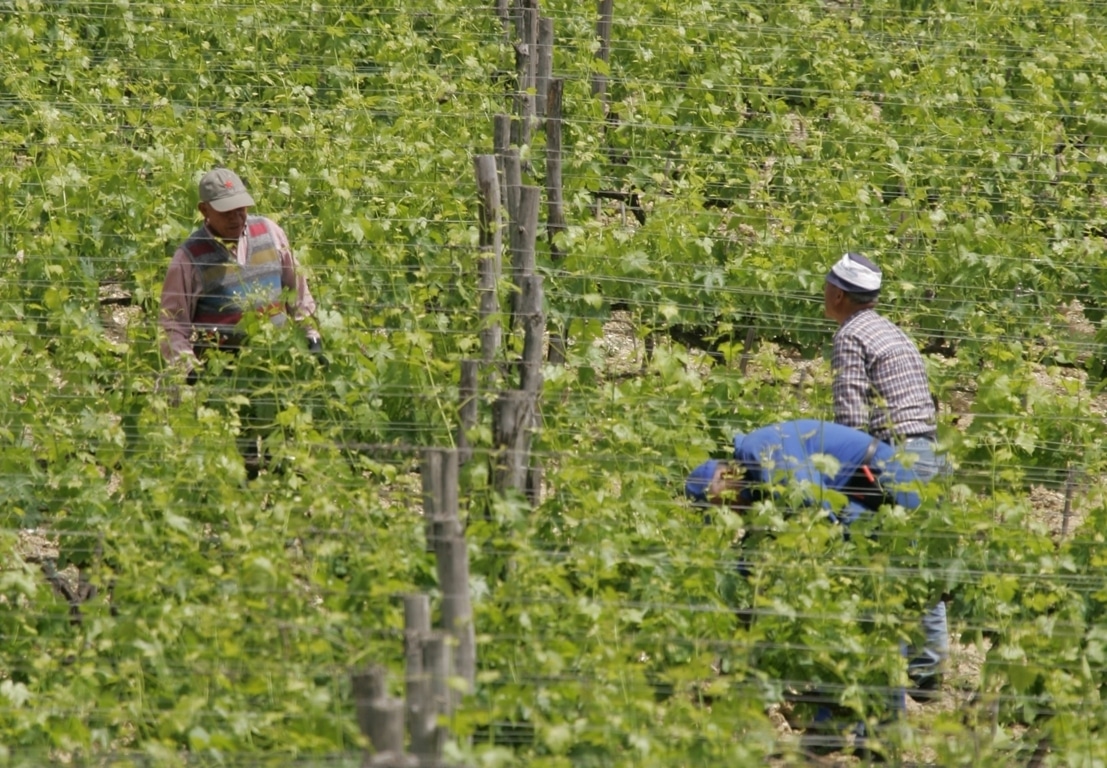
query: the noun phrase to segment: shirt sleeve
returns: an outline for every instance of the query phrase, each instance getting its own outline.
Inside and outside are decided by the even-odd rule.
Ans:
[[[159,317],[159,321],[164,333],[161,349],[163,357],[168,363],[174,363],[179,360],[195,357],[191,341],[192,319],[196,304],[195,280],[194,269],[186,253],[180,249],[172,257],[162,288]]]
[[[313,317],[316,310],[316,304],[302,271],[292,251],[287,235],[279,225],[272,223],[272,229],[278,251],[280,255],[282,268],[281,277],[282,287],[295,292],[295,302],[286,308],[295,321],[304,325],[308,339],[317,340],[321,337],[317,328],[304,322],[309,318]]]
[[[864,431],[868,430],[868,422],[869,410],[867,401],[870,385],[867,374],[863,344],[856,338],[845,334],[837,334],[834,339],[832,357],[834,416],[836,423]]]

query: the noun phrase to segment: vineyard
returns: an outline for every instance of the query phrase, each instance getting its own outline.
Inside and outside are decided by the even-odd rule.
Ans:
[[[876,756],[898,765],[1093,766],[1107,764],[1107,499],[1102,478],[1107,460],[1107,4],[1099,0],[826,0],[406,2],[0,0],[0,766],[358,766],[369,751],[351,676],[369,667],[387,669],[391,694],[403,693],[406,595],[426,593],[437,616],[445,593],[424,520],[428,450],[462,452],[456,479],[468,558],[477,669],[443,725],[442,766],[853,766]],[[889,507],[845,536],[820,511],[784,499],[747,514],[705,514],[684,498],[684,477],[704,459],[727,456],[733,433],[792,418],[833,419],[828,352],[835,324],[822,315],[825,270],[847,250],[864,251],[885,273],[880,308],[924,350],[952,471],[914,512]],[[197,181],[219,164],[239,172],[264,215],[281,224],[309,278],[329,365],[320,366],[297,328],[254,323],[237,358],[213,357],[194,386],[160,357],[160,287],[173,252],[198,225]],[[914,641],[918,614],[947,594],[953,656],[938,697],[891,718],[888,699],[907,682],[902,646]],[[878,736],[872,756],[844,745],[816,757],[804,745],[812,690]],[[506,488],[500,402],[519,379],[541,384],[526,435],[526,480]],[[508,217],[490,229],[478,171],[492,157],[510,214],[536,203],[534,275],[512,280],[518,230]],[[233,408],[250,400],[270,409],[269,470],[247,480]],[[523,298],[537,298],[546,337],[539,374],[520,361],[536,350]],[[493,235],[505,250],[498,282],[484,283]],[[753,553],[735,547],[745,530],[765,532]],[[741,557],[755,559],[754,576],[738,575]]]

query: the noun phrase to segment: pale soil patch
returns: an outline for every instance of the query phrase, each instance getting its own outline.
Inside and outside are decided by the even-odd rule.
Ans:
[[[639,340],[630,313],[625,311],[612,312],[612,318],[604,324],[602,337],[594,342],[595,346],[603,352],[605,363],[607,367],[606,372],[610,375],[623,375],[641,370],[644,361],[645,347]]]
[[[38,563],[46,559],[57,559],[59,552],[57,539],[48,537],[36,529],[25,529],[18,532],[17,552],[25,561]]]
[[[136,323],[145,321],[142,307],[129,305],[130,296],[119,283],[105,283],[100,286],[99,293],[100,305],[100,317],[106,338],[117,344],[122,344],[128,342],[128,329]]]

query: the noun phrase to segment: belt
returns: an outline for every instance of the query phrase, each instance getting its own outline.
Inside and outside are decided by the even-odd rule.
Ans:
[[[902,440],[917,439],[926,439],[932,441],[936,441],[936,431],[928,431],[928,432],[905,435],[901,437]]]

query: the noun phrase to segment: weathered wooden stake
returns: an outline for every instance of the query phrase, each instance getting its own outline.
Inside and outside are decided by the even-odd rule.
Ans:
[[[509,225],[519,218],[520,201],[522,190],[522,167],[518,147],[512,146],[506,149],[503,156],[503,162],[504,186],[506,190],[506,197],[503,201],[503,205],[506,212]]]
[[[553,47],[554,37],[554,20],[548,17],[539,16],[537,32],[537,52],[534,108],[538,117],[544,117],[547,112],[547,97],[548,87],[552,74]]]
[[[480,200],[480,212],[478,282],[482,361],[487,364],[492,362],[500,346],[502,332],[499,319],[500,309],[498,293],[498,286],[502,271],[502,228],[500,186],[496,169],[496,157],[488,155],[480,155],[474,161]]]
[[[1067,469],[1066,474],[1063,509],[1062,516],[1061,539],[1067,538],[1069,531],[1072,512],[1072,499],[1076,483],[1077,469],[1070,465]]]
[[[742,353],[740,357],[738,366],[740,374],[745,375],[747,370],[748,364],[752,356],[754,347],[757,340],[757,332],[755,327],[751,326],[747,331]]]
[[[529,426],[532,422],[532,401],[528,393],[518,390],[507,390],[502,392],[493,404],[493,439],[498,449],[493,472],[493,487],[502,493],[510,489],[523,492],[526,484],[529,440]]]
[[[511,115],[499,113],[493,117],[493,151],[496,161],[500,185],[500,197],[501,205],[510,212],[512,208],[508,186],[508,177],[505,165],[508,152],[511,146]]]
[[[517,78],[515,96],[515,114],[517,119],[512,123],[511,141],[515,146],[522,147],[530,144],[530,136],[536,114],[534,92],[536,84],[538,36],[538,19],[537,0],[523,0],[522,7],[516,16],[517,32],[517,40],[515,44]]]
[[[563,196],[562,171],[562,107],[563,79],[557,78],[549,80],[545,124],[546,148],[547,237],[549,241],[551,261],[558,262],[563,256],[557,243],[558,235],[566,229]],[[566,357],[566,336],[564,327],[554,327],[554,323],[550,323],[548,361],[556,365],[564,364]]]
[[[512,259],[512,272],[513,282],[518,289],[513,297],[512,327],[514,327],[520,308],[522,286],[524,277],[534,274],[536,267],[536,244],[540,191],[538,187],[528,185],[521,188],[517,216],[512,220],[510,228],[510,244]]]
[[[596,29],[596,35],[599,45],[594,58],[603,62],[606,68],[610,61],[611,39],[613,16],[613,0],[599,0],[598,7],[598,17]],[[607,110],[606,92],[608,76],[602,71],[596,71],[592,77],[592,95],[599,98],[603,101],[605,115]]]
[[[464,465],[472,458],[473,452],[468,435],[476,424],[478,413],[478,361],[472,360],[462,360],[460,366],[459,389],[459,407],[458,411],[459,423],[457,441],[459,456],[459,463]]]
[[[423,451],[421,473],[423,494],[424,524],[426,540],[426,551],[435,552],[435,545],[439,540],[460,534],[460,525],[458,517],[458,453],[456,449],[427,448]]]
[[[449,636],[441,632],[432,632],[423,642],[423,666],[430,680],[428,680],[431,706],[436,713],[448,717],[453,714],[455,701],[450,689],[449,680],[453,671],[451,665],[453,655]],[[427,754],[440,758],[445,743],[449,736],[448,726],[436,724],[432,743],[433,751]]]
[[[556,244],[556,236],[566,228],[563,197],[562,166],[562,100],[564,81],[560,78],[555,78],[549,82],[545,123],[546,148],[547,235],[551,246],[551,256],[555,261],[562,256]]]
[[[451,666],[472,690],[475,679],[475,638],[472,621],[472,612],[469,588],[469,562],[467,545],[459,517],[458,494],[458,477],[459,455],[458,450],[434,449],[438,455],[437,464],[441,473],[441,497],[435,509],[438,516],[434,529],[438,537],[433,541],[439,585],[442,592],[442,626],[455,640],[456,654]]]
[[[425,538],[425,551],[434,552],[434,542],[440,537],[436,528],[439,517],[439,509],[443,495],[443,491],[441,487],[442,473],[442,452],[437,449],[424,449],[420,469],[421,480]]]
[[[404,703],[399,699],[387,695],[386,673],[383,667],[376,666],[352,676],[352,684],[359,728],[371,743],[374,755],[365,764],[373,766],[400,765],[405,763],[404,746]]]
[[[466,692],[472,692],[475,684],[476,659],[475,650],[475,636],[469,587],[469,559],[466,538],[460,534],[439,542],[437,549],[437,571],[442,594],[442,627],[454,640],[452,667],[457,677],[465,681],[467,688]],[[456,692],[459,698],[462,692]]]
[[[542,367],[545,326],[543,277],[532,273],[520,278],[519,317],[525,332],[519,388],[536,400],[543,386]]]
[[[405,630],[404,635],[405,677],[405,700],[408,731],[411,737],[411,751],[418,755],[432,754],[435,747],[436,712],[431,699],[429,680],[423,663],[423,645],[431,630],[429,597],[424,594],[404,595]]]

